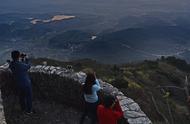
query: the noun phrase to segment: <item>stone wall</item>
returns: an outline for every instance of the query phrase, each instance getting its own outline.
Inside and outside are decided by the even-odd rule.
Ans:
[[[2,102],[3,102],[1,96],[1,90],[0,93],[0,124],[6,124],[4,113],[4,110]]]
[[[82,102],[81,87],[81,82],[82,84],[85,80],[86,74],[82,72],[74,72],[73,70],[69,70],[64,68],[51,66],[47,66],[37,65],[38,66],[33,66],[30,70],[33,86],[33,90],[35,98],[39,98],[43,100],[49,100],[61,103],[70,105],[77,108],[81,108]],[[108,93],[113,95],[117,97],[119,101],[121,107],[124,114],[124,118],[131,124],[151,124],[151,122],[144,112],[142,111],[137,103],[131,99],[127,97],[121,92],[116,88],[109,84],[101,80],[99,80],[102,88],[103,88],[103,93]],[[10,71],[8,71],[7,67],[9,66],[5,64],[5,65],[1,66],[0,69],[0,79],[1,89],[4,94],[4,95],[8,95],[8,93],[5,89],[9,88],[15,85],[13,85],[11,80],[12,80]],[[11,88],[14,89],[14,87]]]

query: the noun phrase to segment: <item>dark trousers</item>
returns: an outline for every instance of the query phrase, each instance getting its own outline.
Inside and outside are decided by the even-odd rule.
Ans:
[[[31,112],[32,110],[32,88],[30,87],[19,87],[18,91],[19,89],[19,99],[20,105],[22,110],[26,112]]]
[[[91,122],[91,124],[96,124],[97,122],[97,110],[98,102],[92,103],[85,102],[85,107],[84,111],[80,120],[80,124],[83,124],[86,116],[88,116],[90,118]]]

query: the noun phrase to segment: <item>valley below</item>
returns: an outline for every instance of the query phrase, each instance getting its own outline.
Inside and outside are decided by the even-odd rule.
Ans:
[[[101,15],[89,14],[79,14],[75,13],[69,14],[58,13],[40,14],[8,13],[10,14],[0,14],[0,44],[1,42],[0,51],[1,63],[4,63],[8,59],[10,59],[10,52],[13,50],[19,50],[24,52],[34,58],[38,58],[43,57],[66,61],[87,58],[93,59],[103,63],[119,64],[129,62],[138,62],[144,60],[154,60],[163,56],[167,57],[170,56],[174,56],[183,59],[190,63],[189,53],[190,55],[190,28],[188,27],[189,23],[187,23],[185,27],[183,22],[177,20],[179,17],[183,17],[186,15],[176,15],[175,19],[172,13],[169,18],[164,18],[168,13],[157,13],[154,18],[152,17],[143,15],[138,17],[134,16],[127,16],[124,18],[113,17],[111,21],[110,18],[105,18]],[[157,22],[149,23],[157,18]],[[169,19],[171,23],[167,23]],[[186,17],[185,20],[190,20]]]
[[[32,65],[45,65],[53,67],[64,68],[78,72],[82,72],[95,71],[98,78],[112,85],[117,88],[126,96],[137,102],[144,113],[149,117],[153,124],[190,124],[190,118],[189,105],[187,102],[187,93],[184,92],[184,87],[190,89],[185,83],[190,80],[190,13],[190,0],[101,0],[43,0],[32,1],[22,0],[16,1],[14,0],[1,1],[0,8],[0,65],[11,59],[11,51],[17,50],[28,55],[31,61]],[[59,123],[73,124],[78,122],[81,112],[60,103],[56,103],[52,100],[46,102],[41,99],[34,99],[34,104],[37,108],[38,118],[34,117],[30,118],[19,115],[19,110],[16,104],[12,112],[13,105],[11,102],[13,95],[4,99],[7,122],[11,124],[17,124]],[[46,81],[38,74],[33,76],[33,79],[39,79],[36,84],[44,83],[44,86],[51,90],[47,90],[47,95],[52,95],[52,99],[56,96],[50,91],[65,91],[61,88],[58,80],[65,82],[57,77],[51,77]],[[62,101],[62,95],[67,95],[71,93],[65,93],[59,95]],[[37,89],[36,91],[43,96]],[[4,90],[8,92],[13,90]],[[56,85],[59,87],[52,87]]]

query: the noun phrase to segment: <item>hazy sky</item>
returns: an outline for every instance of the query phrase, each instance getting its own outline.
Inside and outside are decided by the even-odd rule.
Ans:
[[[190,0],[0,0],[0,12],[51,12],[57,11],[76,12],[87,12],[92,13],[105,12],[109,13],[110,12],[117,12],[146,11],[189,11],[190,5]]]

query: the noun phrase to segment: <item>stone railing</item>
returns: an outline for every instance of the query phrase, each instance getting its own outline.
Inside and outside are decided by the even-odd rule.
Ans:
[[[1,90],[0,92],[0,124],[6,124],[4,113],[4,110],[2,102],[3,103],[1,96]]]
[[[40,99],[56,101],[57,102],[68,104],[78,108],[80,107],[82,103],[81,101],[82,97],[80,89],[81,83],[85,82],[86,74],[82,72],[75,72],[72,70],[66,69],[61,67],[47,66],[38,65],[36,66],[31,67],[30,71],[33,85],[34,95],[35,96],[40,97]],[[128,121],[129,124],[150,124],[152,123],[148,117],[146,115],[140,108],[138,104],[133,100],[132,99],[127,97],[121,92],[116,88],[112,86],[112,85],[101,80],[99,80],[104,93],[105,92],[111,94],[117,97],[120,105],[124,114],[124,118]],[[11,80],[6,77],[10,77],[10,73],[7,68],[8,68],[8,64],[4,64],[6,65],[0,66],[0,81],[1,85],[5,83],[7,81],[5,80]],[[0,116],[0,124],[3,124],[4,120],[4,116],[2,103],[0,100],[0,109],[1,107]],[[4,75],[9,75],[7,76]]]

